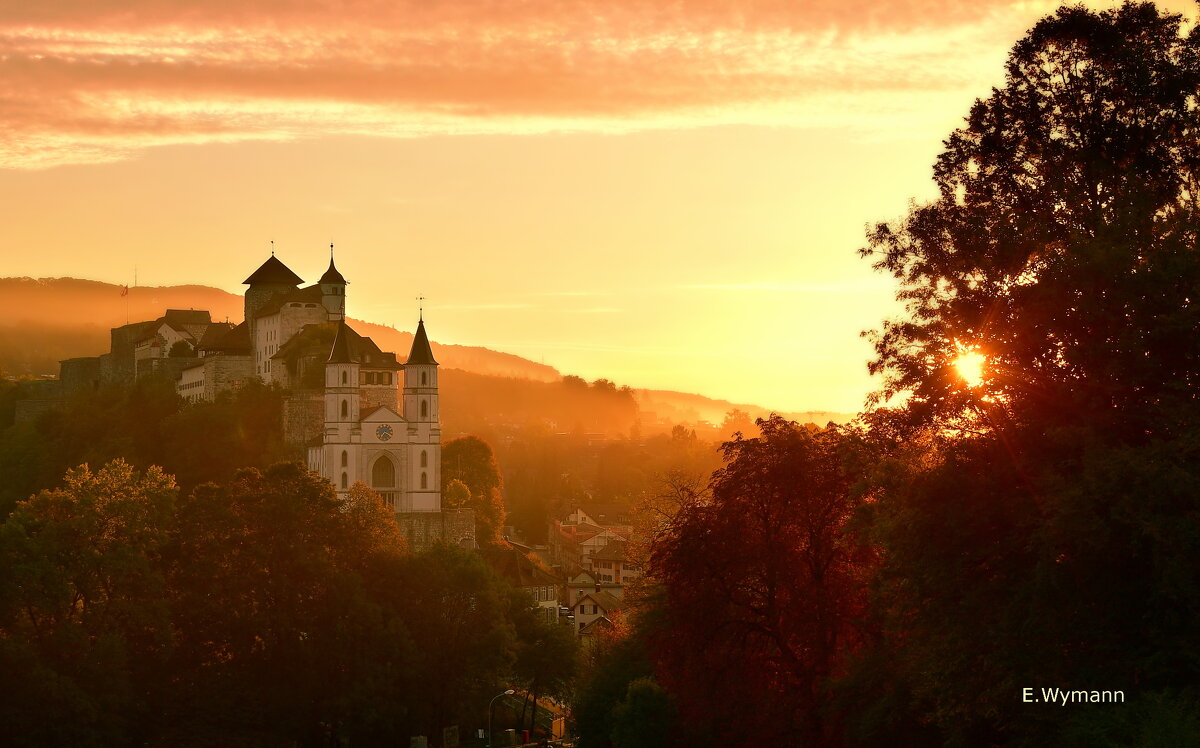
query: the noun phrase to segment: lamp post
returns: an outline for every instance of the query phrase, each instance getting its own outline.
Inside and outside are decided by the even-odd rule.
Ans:
[[[488,733],[487,748],[492,748],[492,719],[495,700],[506,695],[512,695],[516,692],[510,688],[502,693],[495,696],[489,703]]]

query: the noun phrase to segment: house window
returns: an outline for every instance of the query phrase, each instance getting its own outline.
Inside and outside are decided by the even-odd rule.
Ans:
[[[395,468],[391,460],[388,456],[384,455],[377,459],[373,466],[372,473],[372,483],[374,488],[394,488],[396,483],[395,474]]]
[[[341,467],[348,467],[348,451],[342,451],[341,456]]]

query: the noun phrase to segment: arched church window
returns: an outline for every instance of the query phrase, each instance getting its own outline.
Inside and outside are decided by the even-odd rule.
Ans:
[[[420,489],[427,489],[427,474],[422,471],[420,479]]]
[[[348,467],[348,451],[342,451],[341,456],[341,467]]]
[[[348,375],[346,371],[342,371],[344,372],[341,372],[341,382],[343,385],[347,384],[348,380]]]
[[[421,375],[421,384],[426,386],[427,382],[427,372],[422,372]]]
[[[385,455],[378,458],[374,464],[372,470],[372,486],[375,488],[394,488],[396,483],[395,468],[391,460],[388,456]]]
[[[347,418],[349,414],[348,411],[348,400],[343,400],[341,404],[341,415],[343,418]]]
[[[423,400],[421,402],[421,418],[428,418],[428,405],[427,401]]]
[[[346,490],[348,487],[348,476],[346,472],[341,473],[341,489]]]
[[[424,468],[427,467],[427,452],[423,450],[420,455],[420,467]]]

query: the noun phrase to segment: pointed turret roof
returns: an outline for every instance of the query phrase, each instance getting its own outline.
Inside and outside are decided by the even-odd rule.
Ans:
[[[406,365],[436,365],[439,363],[434,359],[422,319],[419,322],[418,327]]]
[[[331,244],[331,254],[329,267],[321,277],[318,282],[320,284],[335,284],[348,285],[348,283],[339,271],[335,267]]]
[[[268,284],[281,284],[293,286],[300,284],[304,281],[272,254],[257,270],[242,283],[247,285]]]
[[[358,359],[354,356],[350,339],[351,334],[344,321],[339,321],[330,355],[326,363],[331,364],[357,363]]]

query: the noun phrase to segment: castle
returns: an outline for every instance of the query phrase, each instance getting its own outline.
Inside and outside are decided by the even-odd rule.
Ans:
[[[438,539],[474,546],[474,520],[470,510],[442,511],[438,369],[421,316],[407,360],[400,364],[395,353],[382,351],[370,338],[357,334],[345,320],[347,281],[336,268],[331,244],[329,267],[315,284],[301,288],[302,280],[273,254],[245,280],[244,321],[239,324],[212,322],[207,311],[169,310],[160,319],[113,328],[111,352],[93,359],[72,359],[62,362],[62,381],[130,379],[153,370],[175,377],[178,394],[192,402],[209,400],[252,379],[280,386],[286,394],[282,428],[289,443],[307,446],[307,466],[329,480],[341,497],[359,480],[381,495],[416,548],[423,547]]]

